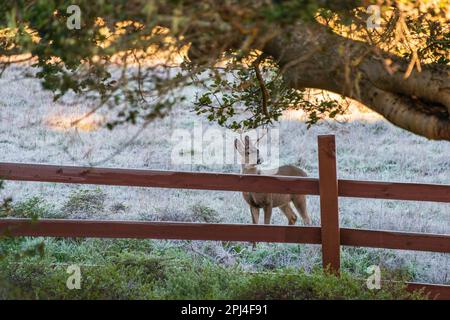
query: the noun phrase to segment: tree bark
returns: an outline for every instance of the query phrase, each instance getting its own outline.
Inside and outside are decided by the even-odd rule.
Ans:
[[[361,102],[371,109],[379,113],[395,125],[429,139],[444,140],[450,141],[450,67],[443,65],[423,65],[421,72],[415,70],[404,80],[409,61],[371,46],[366,43],[345,38],[332,32],[323,25],[311,23],[299,23],[275,37],[264,46],[263,51],[276,59],[283,71],[283,76],[287,85],[293,88],[315,88],[328,90],[352,98]],[[386,61],[391,61],[390,68],[386,67]]]

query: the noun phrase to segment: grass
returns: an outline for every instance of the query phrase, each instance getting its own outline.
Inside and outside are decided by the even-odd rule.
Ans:
[[[0,299],[422,299],[427,298],[419,293],[408,294],[400,284],[384,284],[380,290],[367,290],[365,283],[344,272],[340,279],[317,270],[310,273],[290,268],[281,268],[262,273],[247,273],[241,266],[223,267],[206,258],[197,256],[180,248],[161,246],[159,242],[147,240],[53,239],[41,239],[23,238],[19,239],[3,239],[0,243]],[[81,289],[69,290],[66,285],[69,275],[67,271],[68,265],[79,264],[81,272]],[[45,250],[33,250],[39,246]],[[17,252],[24,253],[18,257]]]
[[[35,220],[39,218],[63,218],[67,216],[65,214],[56,210],[55,207],[50,204],[44,199],[37,196],[35,196],[28,199],[22,201],[16,202],[13,206],[7,205],[0,206],[0,217],[28,218]]]
[[[75,190],[70,193],[68,198],[61,209],[63,213],[72,218],[84,218],[89,216],[93,214],[103,214],[105,210],[105,206],[106,194],[99,188],[93,190],[85,189]]]

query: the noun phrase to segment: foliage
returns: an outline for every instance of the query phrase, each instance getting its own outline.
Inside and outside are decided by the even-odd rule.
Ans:
[[[41,218],[57,218],[62,216],[57,210],[44,199],[35,196],[28,199],[11,204],[8,207],[0,209],[0,217],[28,218],[34,220]]]
[[[277,67],[273,61],[267,59],[256,65],[248,66],[235,62],[229,63],[225,69],[210,74],[208,78],[213,80],[202,83],[206,91],[195,100],[194,109],[198,115],[207,115],[207,120],[216,122],[220,125],[235,130],[245,130],[268,126],[278,121],[284,110],[305,110],[309,117],[306,123],[310,126],[326,116],[333,118],[338,114],[342,114],[345,110],[336,100],[322,101],[315,103],[305,97],[304,90],[297,90],[286,87],[283,83],[283,79],[277,72]],[[264,82],[259,82],[257,72],[263,76]],[[265,89],[268,97],[263,97]],[[198,84],[203,82],[196,78]]]
[[[295,269],[278,269],[273,272],[253,274],[245,272],[238,266],[224,268],[211,262],[207,259],[195,257],[180,248],[157,246],[155,241],[139,240],[103,240],[89,239],[79,242],[69,239],[45,239],[46,250],[44,255],[31,255],[19,258],[10,253],[20,248],[32,245],[37,240],[23,239],[11,239],[0,242],[0,252],[9,252],[0,262],[0,299],[20,298],[25,299],[256,299],[412,299],[425,298],[419,294],[409,295],[400,284],[383,285],[381,290],[369,291],[362,282],[344,273],[340,279],[318,271],[308,274]],[[81,290],[68,290],[65,285],[68,277],[66,270],[70,264],[79,264],[81,268]]]
[[[45,200],[38,197],[31,197],[31,198],[17,203],[13,203],[11,198],[4,200],[4,205],[0,207],[0,218],[6,217],[23,218],[31,219],[32,222],[36,222],[40,218],[56,218],[60,217],[51,205],[48,204]],[[0,260],[4,258],[9,254],[14,256],[14,258],[19,260],[22,258],[38,255],[42,257],[45,251],[45,245],[43,241],[36,241],[24,247],[20,247],[13,251],[9,252],[3,248],[0,251]],[[3,241],[7,243],[19,244],[20,240],[9,237],[9,230],[7,230],[0,235],[0,242]]]
[[[217,211],[210,207],[199,202],[197,202],[189,207],[189,211],[179,210],[178,208],[170,207],[166,207],[159,209],[157,214],[150,217],[150,219],[154,219],[160,221],[173,221],[194,222],[198,222],[217,223],[222,221],[222,219]]]
[[[105,205],[106,195],[101,189],[98,188],[93,190],[85,189],[76,190],[70,194],[68,199],[61,210],[66,214],[71,215],[82,216],[91,214],[100,213],[105,209]]]
[[[263,82],[256,80],[254,69],[245,62],[280,32],[289,33],[289,28],[299,22],[320,23],[329,27],[330,31],[363,41],[417,62],[449,64],[448,0],[423,2],[415,1],[321,1],[299,0],[271,1],[218,1],[214,0],[196,1],[190,0],[168,1],[94,1],[82,0],[75,2],[81,9],[81,29],[68,30],[66,23],[70,15],[66,9],[73,1],[57,1],[5,0],[0,9],[0,54],[5,56],[0,65],[5,68],[15,61],[30,60],[38,70],[36,76],[42,80],[44,88],[53,91],[56,99],[71,91],[99,101],[95,111],[105,106],[115,110],[115,116],[106,125],[111,128],[124,123],[146,123],[167,114],[173,105],[182,102],[185,98],[180,92],[181,88],[206,83],[206,92],[200,93],[195,105],[195,112],[207,115],[208,119],[235,130],[271,125],[279,119],[281,112],[287,108],[303,109],[309,116],[308,124],[314,124],[321,118],[334,116],[343,110],[333,100],[318,104],[308,104],[301,91],[286,89],[281,80],[284,71],[271,63],[269,71],[265,69]],[[382,26],[374,30],[366,26],[368,14],[365,6],[372,3],[382,4]],[[230,64],[223,70],[236,78],[237,84],[220,75],[220,64],[227,60]],[[263,109],[264,86],[268,92],[268,107]],[[18,54],[29,54],[24,58],[13,58]],[[351,68],[361,62],[349,61]],[[345,50],[336,54],[346,55]],[[358,82],[358,74],[353,81]]]
[[[57,209],[54,205],[49,203],[43,198],[35,196],[25,200],[16,202],[9,201],[7,206],[0,207],[0,217],[28,218],[34,220],[41,218],[63,218],[69,216],[83,217],[90,214],[94,214],[103,213],[105,206],[106,194],[100,189],[98,188],[93,190],[85,189],[81,189],[70,193],[67,200],[63,205],[61,209]]]
[[[191,206],[191,208],[193,221],[197,221],[211,223],[217,223],[221,221],[221,217],[220,217],[218,212],[215,210],[207,206],[200,203],[197,203]]]
[[[0,205],[0,217],[2,216],[2,212],[6,212],[10,209],[10,205],[12,201],[12,198],[10,197],[8,197],[3,199],[1,204]],[[4,181],[2,180],[0,180],[0,190],[4,189],[5,185]]]
[[[310,274],[306,274],[296,270],[289,269],[267,274],[261,274],[250,277],[241,286],[236,296],[239,299],[272,299],[281,300],[290,299],[313,300],[317,299],[326,300],[357,299],[361,299],[365,300],[370,299],[415,299],[420,298],[419,294],[410,294],[405,291],[402,285],[396,284],[387,284],[383,285],[381,290],[368,290],[365,285],[364,281],[359,281],[348,274],[344,273],[339,277],[319,271],[315,271]]]

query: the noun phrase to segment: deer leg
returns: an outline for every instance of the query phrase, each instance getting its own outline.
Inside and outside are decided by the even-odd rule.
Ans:
[[[296,223],[297,219],[297,217],[294,211],[291,207],[289,203],[288,204],[281,206],[280,207],[281,211],[284,213],[288,220],[288,224],[290,225],[294,225]]]
[[[260,209],[256,207],[250,206],[251,213],[252,217],[252,223],[254,224],[258,224],[259,220]]]
[[[256,207],[250,206],[251,213],[252,217],[252,220],[253,224],[258,224],[259,220],[260,209]],[[256,242],[252,242],[252,250],[255,250],[256,248]]]
[[[311,219],[307,211],[306,202],[306,197],[303,195],[297,195],[299,196],[294,196],[292,200],[302,219],[305,225],[310,225],[311,223]]]
[[[264,207],[264,224],[270,224],[272,213],[272,204],[271,204]]]

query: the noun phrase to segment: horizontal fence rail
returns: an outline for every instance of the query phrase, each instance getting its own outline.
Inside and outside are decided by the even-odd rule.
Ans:
[[[321,244],[320,227],[280,226],[239,224],[224,224],[202,223],[121,221],[72,220],[54,219],[48,219],[32,222],[28,219],[0,219],[0,235],[21,236],[73,237],[114,238],[125,238],[193,240],[234,241],[257,242],[296,243]]]
[[[425,184],[413,183],[384,182],[370,181],[365,181],[343,180],[342,179],[338,181],[339,189],[339,196],[346,197],[368,198],[397,200],[424,201],[450,203],[450,185]]]
[[[340,228],[341,245],[392,249],[411,250],[435,252],[450,253],[450,235],[429,234],[421,233],[414,233],[394,231],[371,230],[344,228]]]
[[[22,236],[73,237],[108,238],[122,238],[198,240],[261,242],[322,244],[321,227],[315,227],[257,225],[172,222],[114,221],[47,219],[41,219],[34,222],[29,219],[12,219],[0,219],[0,236]],[[345,228],[340,228],[340,245],[351,246],[424,251],[450,253],[450,235],[444,235],[372,230]]]
[[[319,195],[319,179],[313,178],[282,176],[252,175],[194,172],[183,172],[160,170],[127,169],[48,165],[42,164],[0,163],[0,179],[16,181],[45,182],[123,186],[211,190],[232,191],[259,192],[291,194]],[[344,197],[370,198],[379,199],[425,201],[450,203],[450,185],[382,182],[374,181],[359,181],[338,179],[338,195]]]
[[[99,168],[34,164],[0,163],[0,179],[9,180],[66,183],[125,186],[194,189],[232,191],[244,191],[292,194],[298,193],[312,195],[319,195],[319,186],[318,179],[312,178],[281,176],[248,175],[215,173],[189,172],[182,172],[159,170],[122,169],[112,168]]]
[[[216,173],[181,172],[158,170],[125,169],[10,163],[0,163],[0,179],[6,180],[124,186],[213,190],[315,195],[320,197],[321,227],[282,226],[264,225],[167,222],[117,221],[42,219],[37,220],[5,218],[0,220],[0,236],[87,237],[115,238],[164,239],[260,242],[317,244],[322,246],[322,257],[323,265],[338,274],[340,269],[340,246],[351,246],[450,253],[450,235],[403,232],[397,231],[355,229],[339,227],[338,197],[372,198],[377,199],[426,201],[450,203],[450,185],[365,181],[337,179],[335,147],[335,137],[329,136],[319,136],[319,179],[302,177],[251,175]],[[415,283],[407,283],[408,290],[424,289],[432,298],[450,299],[450,286]]]
[[[419,290],[423,290],[428,294],[430,298],[434,299],[445,300],[450,300],[450,285],[438,285],[422,283],[416,283],[408,282],[406,283],[407,287],[407,291],[408,290],[412,292]]]

